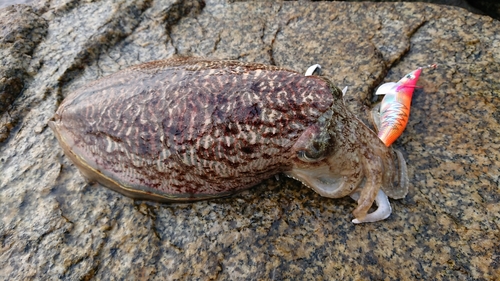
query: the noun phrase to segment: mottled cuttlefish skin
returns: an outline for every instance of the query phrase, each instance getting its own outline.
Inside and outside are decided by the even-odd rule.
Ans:
[[[394,153],[380,141],[376,134],[355,117],[344,105],[341,91],[324,77],[308,76],[283,68],[255,63],[194,58],[175,58],[146,63],[126,69],[93,82],[70,94],[62,103],[49,123],[65,153],[76,165],[85,177],[133,198],[161,201],[190,201],[225,196],[250,187],[276,174],[283,173],[302,182],[323,196],[337,198],[350,195],[358,201],[358,207],[354,210],[355,222],[366,222],[384,219],[391,213],[386,194],[393,198],[403,198],[407,192],[406,175],[402,175]],[[380,209],[372,213],[367,213],[375,200]]]

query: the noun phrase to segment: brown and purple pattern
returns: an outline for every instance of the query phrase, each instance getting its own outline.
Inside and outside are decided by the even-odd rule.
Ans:
[[[335,198],[350,195],[357,198],[359,206],[354,212],[357,222],[380,220],[387,216],[387,198],[380,188],[393,198],[403,198],[407,191],[406,175],[402,175],[404,162],[397,163],[393,152],[382,143],[375,134],[351,114],[343,104],[341,91],[324,77],[308,76],[279,67],[232,61],[177,58],[147,63],[129,68],[91,83],[71,94],[65,99],[49,124],[54,131],[65,152],[89,180],[95,181],[131,197],[161,201],[188,201],[224,196],[252,186],[273,175],[283,173],[299,180],[324,196]],[[372,214],[366,214],[375,199],[380,208]]]

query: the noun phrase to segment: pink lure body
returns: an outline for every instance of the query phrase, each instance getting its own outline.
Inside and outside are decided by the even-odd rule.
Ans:
[[[418,68],[405,76],[396,83],[392,82],[381,85],[375,95],[385,95],[382,101],[380,109],[380,126],[378,136],[382,141],[388,147],[400,136],[406,127],[409,118],[411,102],[413,93],[422,70],[422,68]]]

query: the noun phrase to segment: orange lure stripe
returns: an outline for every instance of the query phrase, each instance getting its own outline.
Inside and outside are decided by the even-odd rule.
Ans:
[[[384,143],[388,147],[402,134],[408,122],[410,111],[411,101],[415,86],[421,73],[422,68],[419,68],[404,76],[401,80],[396,83],[392,83],[390,88],[384,88],[384,92],[385,96],[381,103],[380,114],[380,126],[378,136]]]

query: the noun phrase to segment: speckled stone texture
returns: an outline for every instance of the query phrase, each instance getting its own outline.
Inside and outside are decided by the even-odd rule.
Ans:
[[[474,15],[462,9],[415,3],[355,3],[339,2],[229,3],[222,1],[104,1],[74,1],[36,2],[32,10],[35,15],[32,28],[46,21],[46,32],[28,56],[29,79],[24,79],[22,91],[0,118],[0,127],[7,126],[12,118],[19,121],[0,145],[0,280],[46,279],[87,280],[413,280],[493,280],[500,275],[500,65],[500,22],[485,16]],[[61,100],[76,88],[95,79],[140,62],[170,57],[175,54],[203,56],[268,63],[303,71],[312,64],[321,63],[324,73],[340,86],[350,86],[345,102],[366,122],[375,89],[381,82],[394,81],[419,66],[438,62],[438,70],[424,70],[415,93],[409,125],[395,145],[407,158],[411,187],[406,199],[392,201],[393,213],[389,219],[378,223],[355,225],[350,222],[355,202],[348,198],[335,200],[323,198],[295,181],[283,177],[270,179],[254,188],[229,198],[186,204],[162,204],[135,201],[98,185],[88,185],[64,155],[47,123]],[[24,24],[26,18],[22,17],[10,27]],[[28,40],[28,34],[20,32],[19,40]],[[1,45],[2,53],[9,46]]]
[[[36,73],[29,67],[33,50],[45,36],[48,25],[45,19],[39,16],[30,6],[22,5],[15,5],[0,10],[0,116],[9,109],[12,103],[22,91],[27,81]],[[9,116],[5,116],[0,129],[0,142],[2,142],[8,137],[10,130],[14,127],[18,120],[14,119]]]

